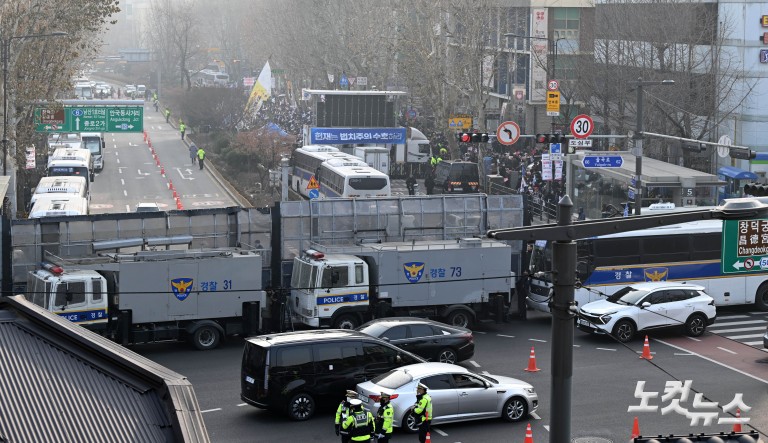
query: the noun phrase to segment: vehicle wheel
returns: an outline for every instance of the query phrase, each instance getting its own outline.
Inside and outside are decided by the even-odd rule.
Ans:
[[[221,335],[218,329],[211,325],[206,325],[197,329],[194,333],[192,339],[194,346],[199,350],[208,350],[216,348],[220,341]]]
[[[505,402],[502,412],[502,416],[505,421],[516,422],[525,418],[528,414],[528,407],[527,403],[523,398],[517,397],[513,397]]]
[[[417,417],[414,414],[412,410],[404,416],[403,421],[402,428],[405,432],[410,433],[417,433],[419,430],[419,426],[417,421]]]
[[[450,313],[447,318],[448,324],[465,328],[470,329],[472,328],[474,319],[472,315],[467,311],[463,309],[459,309]]]
[[[757,308],[762,311],[768,311],[768,285],[764,286],[761,286],[758,291],[756,295],[755,304]]]
[[[360,325],[359,321],[355,315],[346,314],[338,317],[334,322],[334,328],[339,329],[354,329]]]
[[[299,393],[292,397],[288,404],[288,410],[287,410],[289,418],[296,421],[304,421],[312,417],[315,412],[315,402],[311,395],[304,393]]]
[[[630,341],[634,337],[635,333],[635,326],[630,321],[626,320],[621,320],[614,326],[613,333],[614,337],[621,343],[626,343]]]
[[[701,314],[692,314],[688,319],[685,324],[685,331],[687,335],[694,337],[700,336],[705,332],[706,328],[706,318]]]
[[[445,363],[454,364],[458,362],[458,357],[457,352],[450,348],[443,348],[438,354],[437,362]]]

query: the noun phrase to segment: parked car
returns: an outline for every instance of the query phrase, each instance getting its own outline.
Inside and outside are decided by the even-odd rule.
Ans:
[[[455,363],[471,358],[474,354],[474,342],[471,330],[459,327],[451,326],[433,320],[410,317],[393,317],[373,320],[360,326],[356,330],[375,337],[380,338],[400,348],[420,356],[430,361],[438,361],[444,363]]]
[[[160,208],[158,204],[154,202],[141,202],[136,205],[136,212],[160,212]]]
[[[390,401],[394,409],[393,425],[402,428],[407,432],[418,432],[418,424],[412,412],[416,399],[416,388],[419,383],[425,384],[432,400],[433,410],[432,425],[438,424],[500,417],[507,421],[516,422],[524,419],[538,408],[538,397],[533,386],[526,382],[513,378],[501,376],[476,374],[461,366],[443,363],[431,362],[405,366],[392,370],[369,381],[359,383],[356,390],[365,408],[375,414],[379,406],[380,393],[385,392],[391,395]]]
[[[355,389],[357,383],[363,380],[369,380],[394,368],[425,361],[420,357],[400,349],[384,341],[356,331],[328,329],[324,330],[301,331],[257,336],[246,340],[243,355],[241,370],[241,397],[246,403],[261,408],[284,412],[293,420],[308,420],[320,406],[335,406],[344,397],[346,390]]]
[[[705,288],[697,285],[660,282],[648,282],[629,285],[603,300],[588,303],[579,309],[577,327],[582,331],[601,334],[611,334],[622,343],[630,341],[637,333],[662,328],[682,328],[687,335],[697,337],[704,333],[707,326],[713,324],[716,318],[715,300],[705,292]]]

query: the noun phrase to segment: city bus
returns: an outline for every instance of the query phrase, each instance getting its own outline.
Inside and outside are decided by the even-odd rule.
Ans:
[[[318,177],[320,197],[327,198],[337,197],[356,198],[391,197],[391,189],[389,176],[370,166],[353,156],[347,156],[328,159],[320,165]]]
[[[328,159],[331,153],[340,154],[340,150],[336,147],[325,145],[306,145],[293,151],[291,159],[291,177],[290,182],[295,191],[303,196],[308,198],[308,186],[312,178],[316,179],[316,175],[322,162]]]
[[[575,299],[579,306],[609,296],[630,283],[652,281],[690,282],[705,287],[707,293],[714,298],[717,306],[754,305],[759,310],[768,311],[768,269],[747,274],[723,274],[721,264],[722,236],[722,220],[706,220],[589,238],[577,241],[577,288],[575,292]],[[530,278],[526,302],[529,309],[550,313],[549,303],[553,296],[552,273],[552,241],[536,241],[533,245],[529,266]]]

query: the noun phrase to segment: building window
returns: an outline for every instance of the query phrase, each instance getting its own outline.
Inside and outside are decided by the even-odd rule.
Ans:
[[[554,8],[554,19],[553,38],[556,39],[561,38],[578,41],[579,39],[580,17],[580,8]]]

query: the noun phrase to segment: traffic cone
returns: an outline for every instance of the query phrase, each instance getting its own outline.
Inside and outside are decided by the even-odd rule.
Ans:
[[[733,428],[733,432],[742,432],[742,428],[740,420],[740,409],[737,408],[736,416],[737,422],[735,422]]]
[[[143,131],[143,136],[145,142],[147,139],[147,132],[145,131]]]
[[[160,172],[162,176],[166,176],[165,175],[164,167],[162,165],[161,168]]]
[[[524,442],[525,443],[533,443],[532,430],[530,423],[527,425],[526,432]]]
[[[534,348],[533,346],[531,349],[528,366],[525,370],[525,371],[532,372],[537,372],[541,370],[536,366],[536,362]]]
[[[184,209],[180,199],[177,196],[176,201],[177,209],[180,210]]]
[[[649,344],[648,336],[646,334],[643,349],[641,356],[640,357],[640,358],[650,360],[654,358],[651,354]]]
[[[171,190],[174,190],[174,187],[172,181],[173,180],[169,180],[168,184],[168,188]]]
[[[634,421],[632,430],[631,439],[634,439],[640,436],[638,417],[634,417]]]
[[[431,437],[429,432],[427,432],[425,442],[431,443]]]

